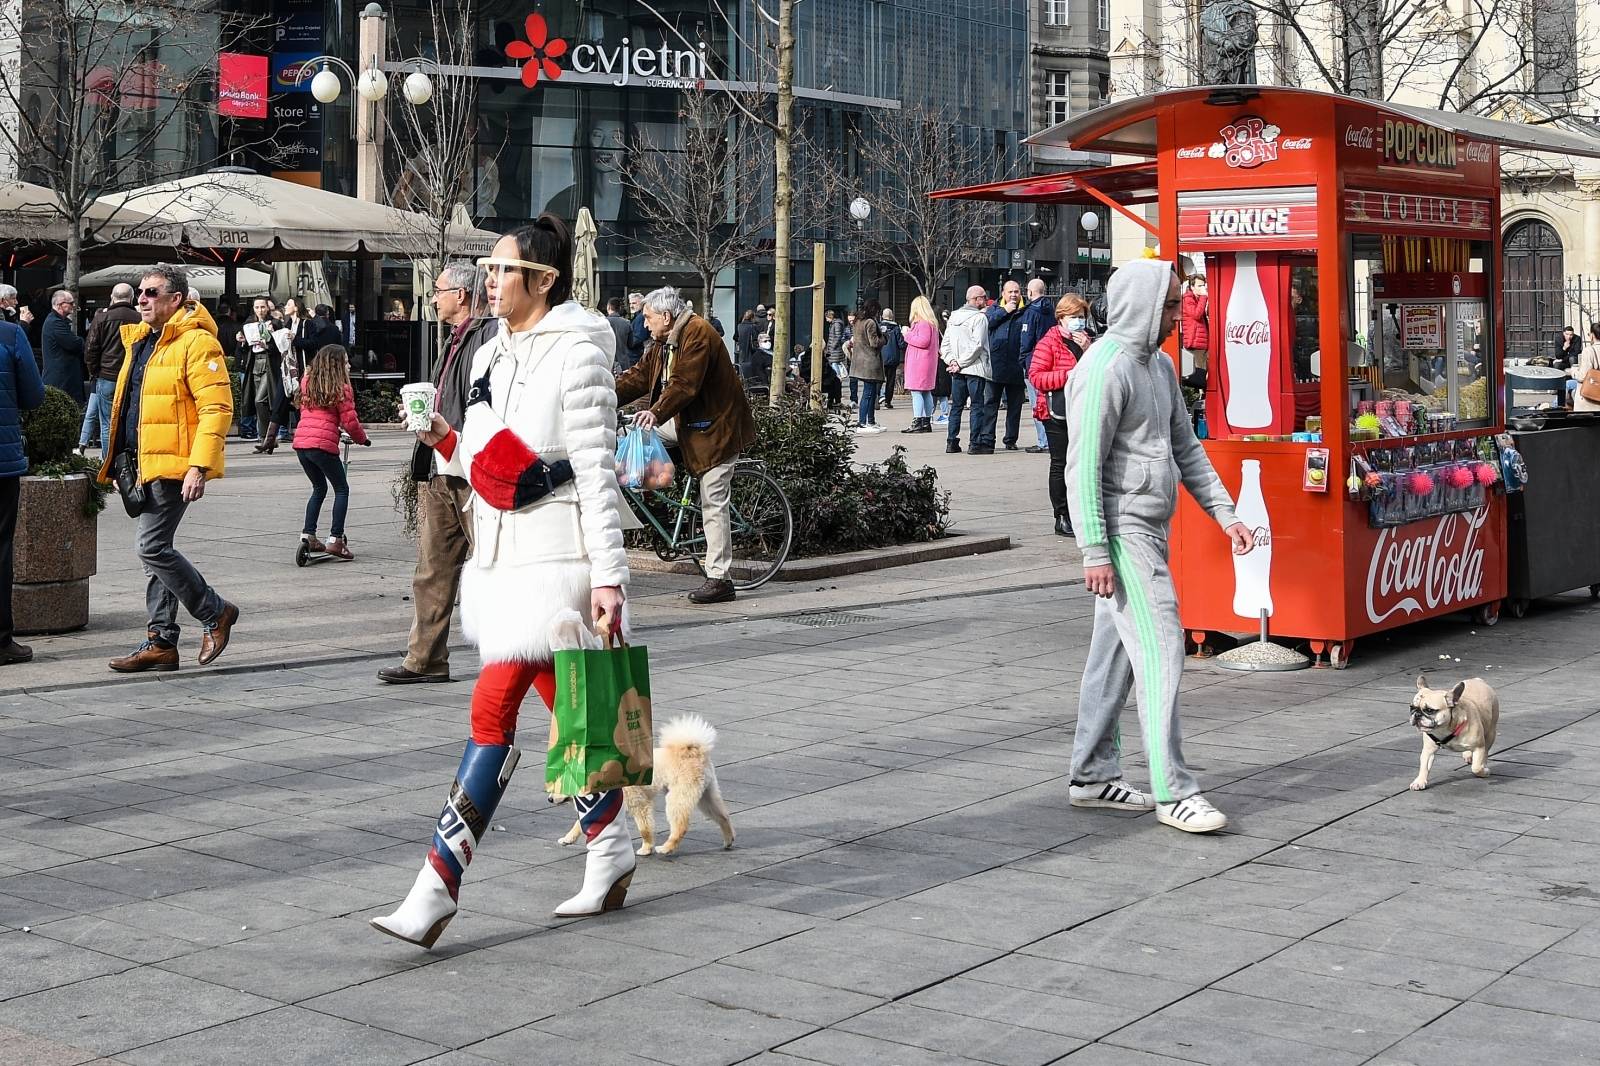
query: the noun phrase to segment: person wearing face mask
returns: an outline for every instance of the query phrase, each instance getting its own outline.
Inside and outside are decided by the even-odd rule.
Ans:
[[[1183,351],[1183,375],[1198,375],[1203,384],[1210,344],[1209,325],[1209,301],[1205,276],[1196,274],[1190,277],[1182,301],[1180,340]]]
[[[1059,536],[1072,537],[1073,533],[1066,496],[1065,469],[1068,447],[1065,394],[1070,372],[1092,343],[1086,331],[1087,303],[1079,294],[1069,293],[1058,300],[1054,307],[1055,321],[1034,347],[1029,370],[1029,382],[1035,394],[1033,417],[1045,425],[1050,456],[1047,486],[1054,516],[1054,529]]]

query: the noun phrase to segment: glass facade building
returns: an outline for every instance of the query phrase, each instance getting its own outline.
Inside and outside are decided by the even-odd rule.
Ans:
[[[775,30],[753,2],[726,0],[528,2],[524,0],[482,0],[476,5],[477,157],[473,214],[487,228],[504,231],[547,210],[571,219],[586,205],[599,223],[602,293],[609,296],[669,283],[683,286],[701,306],[700,280],[680,264],[650,258],[638,251],[639,214],[623,178],[628,145],[642,141],[670,150],[678,144],[682,88],[703,79],[713,91],[726,82],[771,89]],[[796,123],[806,142],[829,154],[836,169],[868,184],[854,160],[854,142],[874,111],[915,104],[927,105],[962,126],[1013,170],[1026,158],[1018,146],[1028,127],[1026,5],[1020,0],[978,6],[956,0],[809,0],[796,6]],[[417,57],[436,60],[428,0],[402,0],[389,6],[392,65]],[[731,329],[733,309],[772,299],[770,254],[717,278],[714,306]],[[526,86],[507,46],[527,39],[529,14],[542,15],[559,73]],[[845,240],[836,253],[826,296],[832,302],[851,302],[862,284],[876,288],[876,269],[851,257]],[[326,186],[353,193],[351,170],[335,149],[322,170]],[[973,265],[990,273],[1011,264],[1023,240],[1014,227],[992,262]],[[809,240],[850,235],[803,230],[794,283],[808,284]],[[354,7],[328,7],[327,18],[353,23],[340,31],[353,41]],[[334,113],[328,140],[349,144]]]

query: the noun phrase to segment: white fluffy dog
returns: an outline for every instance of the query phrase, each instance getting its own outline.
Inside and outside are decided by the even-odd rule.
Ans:
[[[711,755],[716,739],[716,730],[697,714],[675,717],[663,727],[654,755],[653,785],[628,787],[624,791],[625,808],[637,826],[642,842],[638,855],[671,854],[677,849],[688,828],[692,810],[697,806],[721,828],[724,850],[732,847],[736,834],[719,788]],[[665,791],[669,835],[659,849],[655,848],[654,798]],[[560,840],[564,846],[577,842],[583,834],[578,823]]]

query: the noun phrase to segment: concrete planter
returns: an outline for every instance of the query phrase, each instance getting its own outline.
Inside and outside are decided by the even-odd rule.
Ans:
[[[88,474],[77,474],[65,478],[29,477],[20,478],[20,500],[15,542],[13,605],[18,634],[60,633],[86,627],[89,617],[89,578],[97,572],[97,518],[85,516],[84,509],[89,491]]]

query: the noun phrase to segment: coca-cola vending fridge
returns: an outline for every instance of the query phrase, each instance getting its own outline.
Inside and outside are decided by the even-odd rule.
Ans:
[[[1117,101],[1030,138],[1037,146],[1142,157],[1142,162],[1024,178],[936,194],[1014,202],[1094,205],[1147,230],[1159,256],[1182,265],[1204,262],[1210,296],[1204,375],[1205,449],[1261,547],[1244,557],[1232,557],[1225,534],[1184,494],[1175,517],[1171,553],[1183,623],[1200,651],[1218,634],[1252,632],[1265,610],[1273,637],[1304,641],[1328,665],[1343,666],[1357,638],[1419,620],[1470,610],[1481,624],[1494,624],[1507,587],[1506,472],[1518,465],[1504,433],[1499,152],[1504,147],[1600,158],[1600,141],[1561,131],[1289,88],[1242,86],[1180,90]]]

